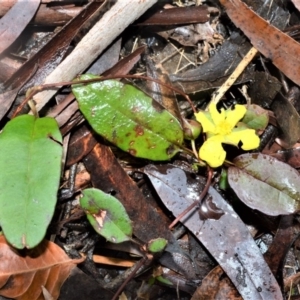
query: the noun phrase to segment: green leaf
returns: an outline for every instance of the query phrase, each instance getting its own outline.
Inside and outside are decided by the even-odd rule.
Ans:
[[[221,174],[220,175],[219,184],[219,188],[225,191],[229,188],[228,179],[227,169],[222,168]]]
[[[114,197],[99,190],[94,188],[92,188],[83,190],[83,196],[80,200],[80,204],[86,213],[89,221],[97,233],[98,233],[104,237],[109,241],[115,243],[119,243],[130,240],[132,233],[132,229],[131,222],[122,204]]]
[[[18,249],[27,248],[33,248],[41,242],[45,235],[48,226],[52,218],[56,204],[57,192],[59,186],[62,151],[62,147],[60,144],[62,140],[58,126],[55,120],[51,118],[38,118],[28,115],[23,115],[8,122],[0,135],[0,168],[2,171],[2,176],[0,176],[0,223],[4,234],[9,243]]]
[[[164,276],[158,275],[160,276],[155,277],[156,280],[164,284],[172,286],[173,284],[169,279],[162,277]]]
[[[171,114],[160,105],[142,92],[131,85],[126,85],[118,81],[112,80],[101,81],[90,84],[80,84],[72,86],[72,90],[78,101],[80,110],[96,132],[123,150],[128,152],[133,156],[155,160],[165,160],[169,159],[179,152],[183,142],[183,131],[179,121]],[[80,77],[80,79],[88,79],[97,78],[97,76],[87,74]]]
[[[166,239],[162,238],[156,238],[158,239],[154,239],[148,242],[148,250],[153,253],[160,252],[164,250],[168,242]]]
[[[264,109],[258,105],[252,104],[247,107],[247,110],[245,115],[241,121],[242,122],[246,124],[248,128],[254,129],[257,130],[264,130],[268,124],[269,120],[268,112]]]
[[[266,155],[260,154],[244,154],[237,157],[234,161],[235,167],[230,167],[228,170],[228,181],[231,187],[235,192],[241,201],[253,209],[256,209],[268,215],[274,216],[294,213],[300,210],[300,175],[295,169],[284,163],[270,156]]]
[[[200,123],[194,120],[184,119],[183,117],[182,122],[183,122],[184,138],[189,140],[193,140],[197,139],[200,134],[202,130],[202,127]]]

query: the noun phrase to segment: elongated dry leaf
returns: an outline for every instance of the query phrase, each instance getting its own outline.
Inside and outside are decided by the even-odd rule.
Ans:
[[[18,300],[44,300],[42,289],[43,285],[55,300],[58,298],[60,289],[62,285],[69,275],[72,269],[79,263],[83,261],[83,259],[74,260],[70,259],[62,249],[52,242],[44,241],[37,247],[31,250],[27,250],[27,253],[21,255],[15,250],[8,245],[3,235],[0,238],[0,254],[1,258],[0,263],[0,295],[6,297]]]
[[[234,24],[242,30],[244,34],[248,37],[255,48],[266,57],[272,60],[273,64],[285,74],[290,79],[299,85],[300,83],[300,44],[284,33],[268,23],[268,22],[259,16],[254,12],[240,0],[220,0],[221,4],[226,8],[226,12]]]
[[[298,10],[299,12],[300,10],[300,0],[291,0],[295,6]]]
[[[282,214],[291,214],[300,210],[300,176],[298,172],[288,165],[270,156],[257,153],[259,154],[243,154],[234,159],[235,167],[230,167],[228,170],[228,182],[239,198],[242,201],[248,206],[269,215],[276,216]]]
[[[210,205],[206,218],[202,218],[198,211],[194,209],[182,218],[181,222],[191,231],[208,250],[218,262],[231,280],[243,298],[250,300],[268,300],[283,299],[280,290],[275,278],[272,274],[261,253],[250,234],[249,231],[239,217],[222,197],[218,194],[216,190],[210,187],[208,196],[206,198],[206,203]],[[176,216],[183,212],[189,205],[198,200],[200,194],[203,186],[203,178],[197,176],[196,178],[181,169],[171,165],[158,166],[148,165],[144,170],[152,183],[156,191],[167,208]],[[221,210],[223,214],[215,214]],[[202,213],[205,211],[201,209]]]
[[[40,4],[40,0],[19,0],[5,15],[5,16],[1,18],[0,29],[0,54],[11,45],[22,32],[27,25],[31,20],[35,14]]]
[[[284,143],[285,148],[288,149],[292,147],[296,144],[300,137],[300,118],[298,113],[294,106],[287,100],[287,98],[280,94],[279,94],[273,102],[271,106],[273,112],[274,112],[275,116],[280,129],[280,133],[279,137]]]
[[[13,246],[19,249],[25,248],[32,248],[42,241],[54,212],[59,184],[62,152],[62,146],[60,145],[62,138],[57,124],[55,120],[51,118],[38,118],[28,115],[22,115],[8,122],[0,135],[0,169],[4,171],[0,178],[0,224],[6,238]]]

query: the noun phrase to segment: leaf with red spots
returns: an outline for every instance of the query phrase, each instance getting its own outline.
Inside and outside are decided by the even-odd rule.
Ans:
[[[109,241],[115,243],[120,243],[131,239],[132,231],[132,227],[131,222],[127,214],[125,209],[121,203],[114,197],[99,190],[94,188],[92,188],[83,190],[83,196],[80,200],[80,204],[86,213],[89,221],[97,233],[98,233],[104,237]]]
[[[81,111],[90,124],[96,132],[123,150],[128,152],[132,155],[153,160],[168,160],[180,151],[183,141],[183,131],[179,122],[175,117],[159,104],[139,90],[130,85],[126,85],[118,81],[112,80],[107,81],[76,85],[72,87],[73,92],[77,99]],[[97,78],[97,76],[86,74],[79,79],[88,79]]]

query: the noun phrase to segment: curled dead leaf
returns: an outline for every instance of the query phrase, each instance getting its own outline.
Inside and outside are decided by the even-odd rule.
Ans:
[[[70,259],[62,249],[54,243],[45,240],[38,246],[21,254],[7,243],[4,236],[0,236],[0,254],[1,258],[0,263],[0,295],[2,296],[19,300],[44,300],[42,286],[52,295],[53,299],[58,299],[60,289],[72,270],[76,265],[84,260],[84,258],[75,260]]]

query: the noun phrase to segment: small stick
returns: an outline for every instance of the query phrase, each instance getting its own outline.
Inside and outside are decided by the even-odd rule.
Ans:
[[[244,57],[234,71],[229,77],[223,84],[214,94],[210,103],[215,103],[216,105],[228,90],[235,82],[248,65],[252,60],[254,57],[258,52],[259,51],[255,49],[257,48],[252,47]]]

